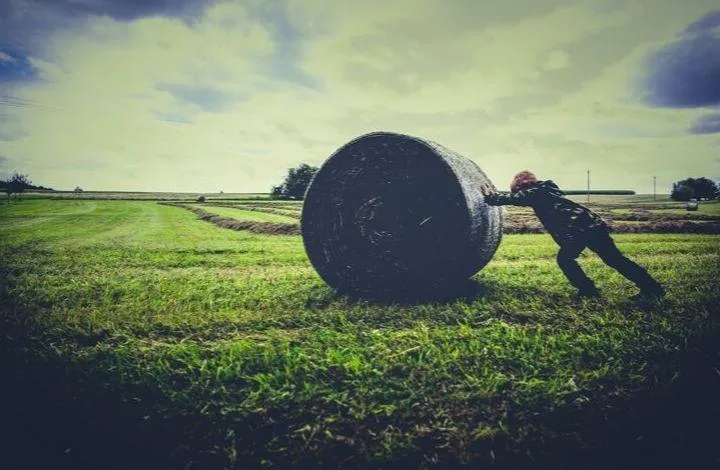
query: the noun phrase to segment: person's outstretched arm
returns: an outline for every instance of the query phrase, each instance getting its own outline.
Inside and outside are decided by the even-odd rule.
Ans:
[[[486,204],[497,206],[504,205],[531,206],[538,194],[539,188],[533,187],[518,191],[514,193],[503,194],[495,192],[489,185],[485,185],[480,189],[485,197],[484,199]]]

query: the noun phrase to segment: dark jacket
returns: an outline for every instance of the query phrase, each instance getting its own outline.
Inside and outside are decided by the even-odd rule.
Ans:
[[[558,244],[562,245],[582,241],[588,233],[598,230],[607,231],[608,227],[606,222],[598,215],[587,208],[566,198],[564,194],[553,181],[538,181],[528,188],[509,194],[495,194],[485,197],[485,202],[490,205],[507,205],[528,206],[532,207],[537,217]]]

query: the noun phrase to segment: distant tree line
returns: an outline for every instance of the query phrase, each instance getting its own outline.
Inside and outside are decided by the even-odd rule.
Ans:
[[[673,183],[670,198],[677,201],[688,201],[692,199],[705,199],[710,200],[719,198],[720,192],[720,188],[716,182],[704,177],[698,178],[689,178]]]
[[[302,200],[309,185],[318,168],[302,162],[298,167],[289,169],[287,174],[283,183],[277,186],[273,186],[270,194],[272,199],[287,199]]]
[[[41,186],[33,185],[31,180],[27,174],[22,174],[15,172],[8,180],[0,180],[0,192],[6,192],[8,203],[10,203],[12,194],[15,194],[16,199],[20,196],[27,190],[52,190],[54,189]]]

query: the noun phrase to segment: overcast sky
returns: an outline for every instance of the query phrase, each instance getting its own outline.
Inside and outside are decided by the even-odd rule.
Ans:
[[[300,163],[321,164],[333,151],[354,137],[375,130],[403,132],[434,140],[475,161],[503,189],[517,170],[529,169],[567,189],[584,189],[587,169],[591,170],[593,188],[652,192],[652,176],[657,175],[658,191],[687,176],[720,178],[720,3],[716,0],[263,0],[212,2],[187,0],[0,0],[0,173],[27,172],[35,183],[60,189],[110,190],[264,192],[282,179],[287,169]]]

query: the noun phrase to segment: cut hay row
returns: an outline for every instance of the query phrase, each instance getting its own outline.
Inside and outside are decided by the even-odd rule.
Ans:
[[[674,209],[672,208],[680,209],[684,209],[684,203],[679,203],[675,201],[671,202],[659,204],[657,203],[627,203],[623,204],[613,203],[595,203],[583,204],[592,209],[607,210],[621,209],[634,211],[635,210],[640,211],[659,210]]]
[[[675,233],[698,234],[720,234],[720,223],[716,222],[696,222],[685,220],[670,221],[664,220],[651,221],[636,223],[629,221],[625,223],[608,220],[608,224],[612,233]],[[510,217],[505,220],[503,228],[503,233],[511,234],[534,233],[546,233],[545,229],[539,222],[526,219],[514,219]]]
[[[197,218],[204,221],[212,223],[219,227],[239,231],[247,231],[260,234],[279,235],[300,235],[300,224],[287,223],[244,221],[228,217],[223,217],[210,213],[200,208],[183,204],[171,203],[161,203],[160,204],[186,209],[196,214]]]
[[[294,223],[297,221],[299,216],[296,214],[289,214],[276,211],[251,208],[246,208],[243,206],[233,206],[204,204],[200,205],[192,204],[190,205],[203,208],[207,211],[219,216],[235,218],[242,220],[261,222]]]
[[[720,223],[716,222],[696,222],[685,220],[671,221],[664,220],[662,221],[650,221],[646,223],[614,223],[610,222],[611,231],[617,233],[677,233],[700,234],[720,234]]]
[[[285,201],[276,201],[276,202],[268,200],[261,201],[245,200],[234,200],[232,201],[217,201],[221,202],[234,205],[239,204],[256,207],[267,208],[279,209],[296,210],[301,210],[302,206],[302,201],[291,202]],[[216,202],[213,199],[212,202]]]
[[[278,209],[267,207],[256,207],[252,205],[240,204],[217,204],[213,203],[207,204],[206,202],[205,206],[214,207],[222,207],[250,211],[258,212],[277,215],[294,218],[300,220],[300,213],[298,210],[282,209],[278,208]]]
[[[720,215],[703,214],[693,213],[662,213],[649,211],[642,209],[624,207],[630,212],[612,212],[604,206],[593,208],[593,211],[608,221],[660,222],[691,221],[720,221]],[[532,209],[528,207],[513,207],[506,211],[506,217],[510,222],[527,221],[538,221]]]
[[[633,212],[621,214],[613,213],[599,213],[604,218],[612,220],[629,221],[690,221],[694,220],[701,221],[720,221],[720,216],[703,214],[689,213],[685,214],[659,213],[634,211]]]

